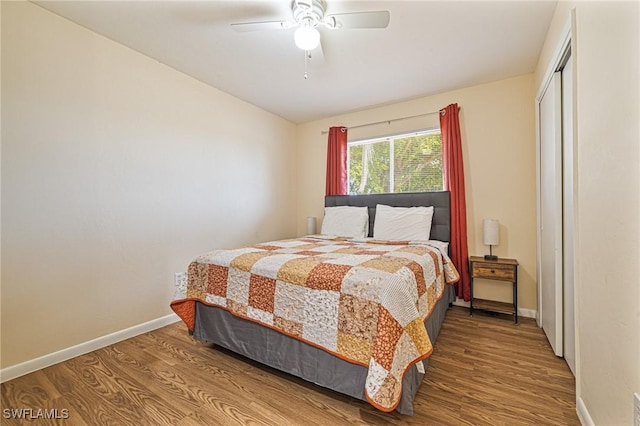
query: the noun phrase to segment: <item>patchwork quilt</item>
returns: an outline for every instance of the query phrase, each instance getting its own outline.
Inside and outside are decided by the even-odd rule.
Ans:
[[[198,257],[189,265],[187,285],[178,289],[171,306],[192,332],[195,326],[195,304],[199,302],[223,308],[234,315],[263,325],[322,349],[342,359],[368,368],[365,395],[371,404],[382,411],[392,411],[400,401],[404,373],[415,363],[428,357],[433,349],[424,322],[443,293],[445,285],[457,282],[459,275],[446,253],[439,247],[405,241],[378,241],[356,242],[338,238],[304,238],[270,242],[232,250],[217,250]]]

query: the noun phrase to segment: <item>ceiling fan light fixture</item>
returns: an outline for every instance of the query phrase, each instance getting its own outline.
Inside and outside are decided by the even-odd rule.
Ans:
[[[314,50],[319,45],[320,41],[320,34],[318,30],[314,27],[304,25],[295,30],[294,36],[294,40],[297,47],[303,50],[308,51]]]

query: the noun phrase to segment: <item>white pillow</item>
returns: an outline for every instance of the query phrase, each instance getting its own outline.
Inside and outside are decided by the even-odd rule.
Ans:
[[[429,240],[432,219],[434,210],[434,206],[424,207],[394,207],[377,204],[373,238],[383,240],[407,240],[414,241],[418,240],[425,241]]]
[[[367,207],[338,206],[336,207],[325,207],[325,213],[321,229],[321,235],[348,237],[353,238],[365,238],[368,233],[369,220]]]
[[[447,242],[436,240],[429,240],[427,244],[433,247],[437,248],[441,251],[445,253],[448,253],[449,243]]]

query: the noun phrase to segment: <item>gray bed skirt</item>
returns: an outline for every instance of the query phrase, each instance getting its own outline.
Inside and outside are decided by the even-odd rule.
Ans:
[[[273,330],[234,316],[223,309],[196,303],[196,321],[193,335],[196,339],[213,343],[266,365],[322,386],[358,399],[366,401],[364,391],[367,368],[345,361],[322,350]],[[413,365],[405,375],[403,382],[403,391],[400,403],[396,409],[400,414],[413,415],[413,401],[424,375]],[[427,331],[434,345],[447,310],[451,302],[455,299],[453,286],[447,285],[444,294],[426,321]],[[428,362],[428,358],[423,362],[426,369]]]

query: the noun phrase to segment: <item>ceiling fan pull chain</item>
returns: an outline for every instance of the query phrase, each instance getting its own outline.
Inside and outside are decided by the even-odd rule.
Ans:
[[[304,59],[305,57],[304,64],[304,79],[306,80],[308,79],[307,64],[308,61],[307,61],[309,53],[310,52],[306,51],[304,53]]]

